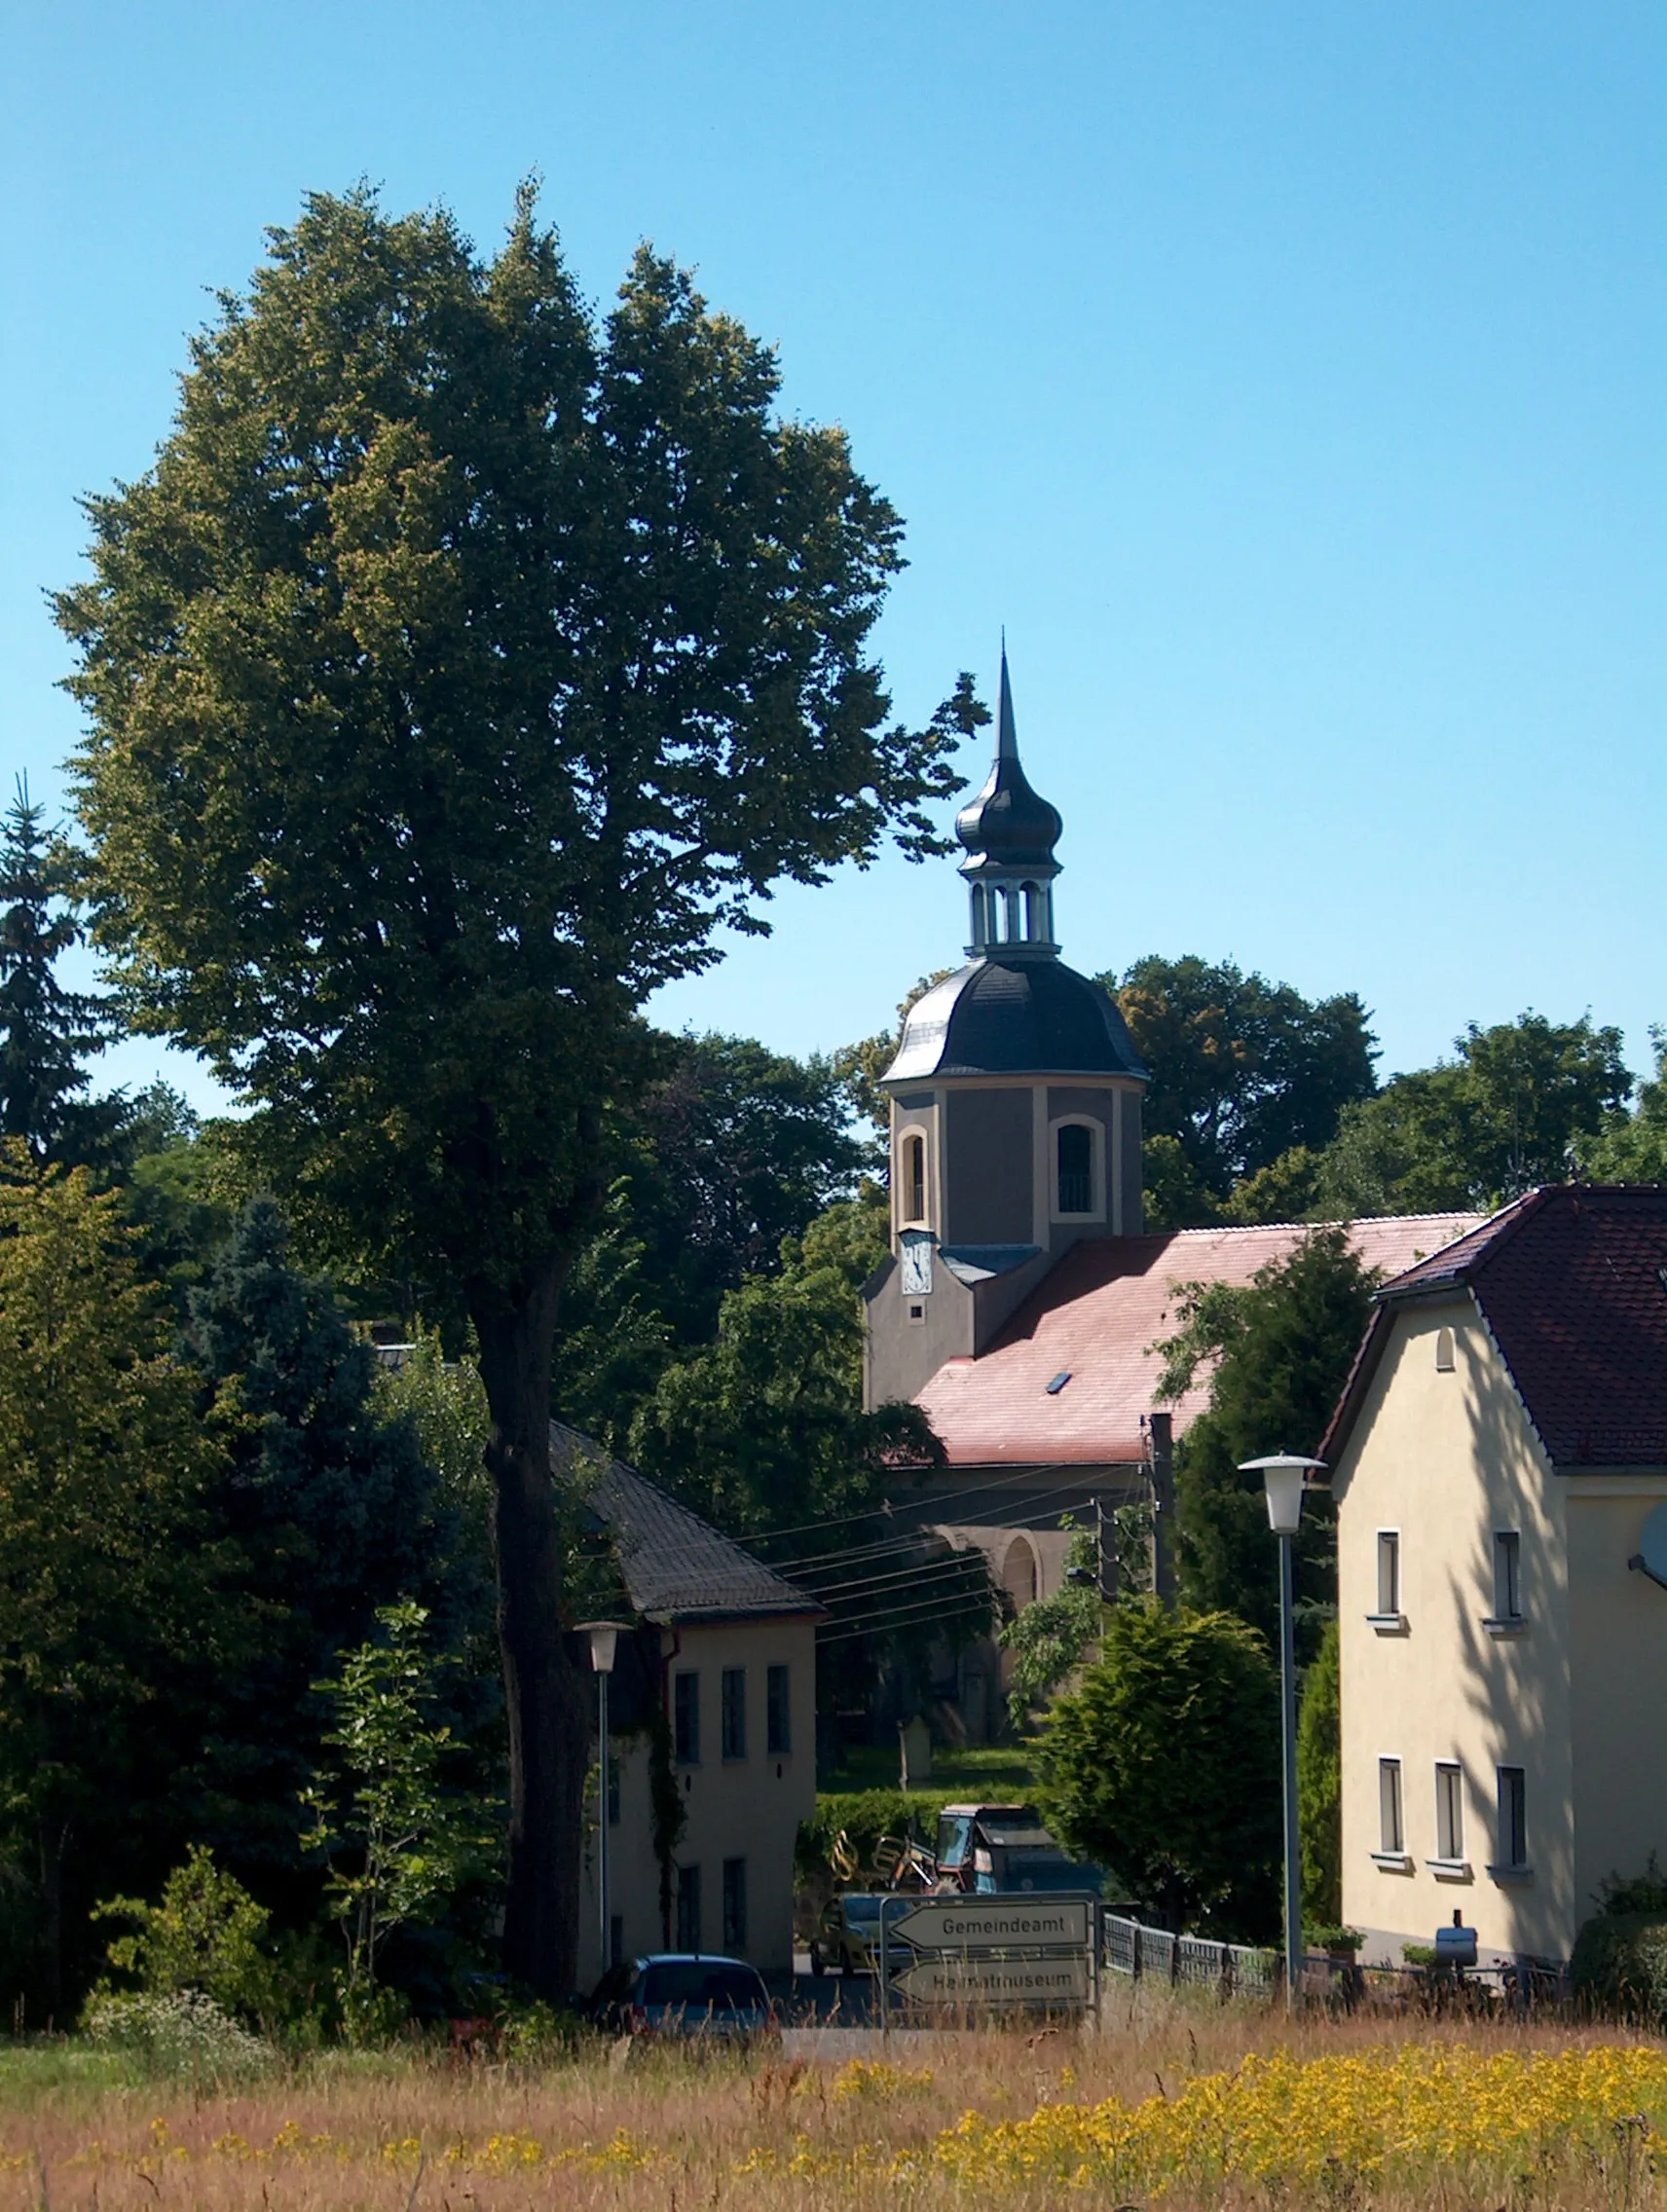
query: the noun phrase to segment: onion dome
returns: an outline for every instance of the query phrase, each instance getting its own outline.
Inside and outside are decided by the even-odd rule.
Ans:
[[[971,857],[961,869],[968,876],[986,867],[1019,868],[1043,876],[1057,872],[1053,850],[1063,830],[1062,818],[1056,809],[1033,790],[1019,761],[1005,645],[1002,650],[997,753],[988,778],[980,793],[956,815],[956,835]]]

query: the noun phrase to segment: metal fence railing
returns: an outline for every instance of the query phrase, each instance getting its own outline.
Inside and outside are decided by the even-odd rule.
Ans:
[[[1227,1995],[1236,1991],[1270,1992],[1278,1985],[1279,1971],[1278,1955],[1269,1950],[1170,1934],[1119,1915],[1102,1915],[1102,1962],[1108,1971],[1128,1975],[1214,1988]]]
[[[1568,1995],[1567,1967],[1551,1961],[1520,1961],[1466,1970],[1457,1976],[1449,1970],[1364,1964],[1312,1951],[1305,1960],[1304,1982],[1311,1998],[1320,1996],[1348,2004],[1363,2000],[1442,2010],[1454,2007],[1525,2009],[1562,2003]],[[1275,1950],[1170,1934],[1123,1915],[1101,1914],[1101,1965],[1106,1972],[1213,1990],[1224,1997],[1237,1994],[1272,1996],[1283,1987],[1283,1963]]]

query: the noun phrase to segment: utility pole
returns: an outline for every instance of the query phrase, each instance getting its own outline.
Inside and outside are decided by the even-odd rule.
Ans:
[[[1153,1591],[1165,1609],[1173,1611],[1175,1604],[1174,1539],[1174,1504],[1172,1471],[1172,1417],[1167,1411],[1154,1411],[1147,1417],[1153,1529]]]

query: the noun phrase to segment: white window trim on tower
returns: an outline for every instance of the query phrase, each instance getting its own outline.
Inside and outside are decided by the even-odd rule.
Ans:
[[[934,1215],[934,1161],[930,1130],[923,1124],[910,1122],[898,1129],[895,1156],[895,1215],[897,1229],[931,1229]],[[908,1204],[908,1195],[906,1162],[909,1141],[918,1137],[922,1146],[922,1182],[923,1207],[919,1213],[909,1212]]]
[[[1051,1223],[1069,1224],[1106,1221],[1106,1125],[1097,1118],[1084,1114],[1068,1114],[1049,1120],[1046,1158],[1047,1166],[1049,1216]],[[1068,1126],[1087,1127],[1091,1138],[1091,1174],[1093,1202],[1087,1211],[1063,1212],[1058,1205],[1058,1132]]]

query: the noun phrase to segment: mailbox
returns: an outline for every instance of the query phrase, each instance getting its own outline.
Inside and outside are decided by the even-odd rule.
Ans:
[[[1453,1969],[1475,1968],[1477,1961],[1477,1938],[1475,1930],[1457,1923],[1441,1928],[1436,1931],[1435,1945],[1438,1966]]]

